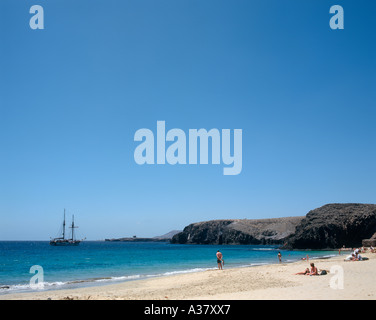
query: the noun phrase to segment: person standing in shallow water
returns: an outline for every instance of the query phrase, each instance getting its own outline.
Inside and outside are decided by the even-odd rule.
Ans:
[[[217,259],[218,269],[222,270],[222,267],[223,257],[222,253],[218,250],[216,254]]]
[[[282,261],[282,256],[280,252],[278,252],[278,257],[280,264]]]

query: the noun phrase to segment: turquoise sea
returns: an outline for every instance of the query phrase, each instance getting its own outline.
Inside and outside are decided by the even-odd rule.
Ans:
[[[225,263],[224,268],[242,267],[278,263],[277,253],[281,251],[283,262],[291,262],[299,260],[308,254],[310,258],[335,255],[339,253],[332,251],[292,251],[280,250],[275,246],[235,245],[185,245],[171,244],[167,242],[122,242],[84,241],[79,246],[71,247],[58,247],[50,246],[48,241],[0,241],[0,294],[38,290],[63,289],[83,286],[100,285],[152,277],[166,276],[174,274],[200,271],[217,268],[216,255],[217,249],[223,253]],[[40,272],[43,277],[43,287],[36,289],[30,285],[30,280]],[[39,272],[34,269],[39,267]],[[36,283],[32,279],[32,284]]]

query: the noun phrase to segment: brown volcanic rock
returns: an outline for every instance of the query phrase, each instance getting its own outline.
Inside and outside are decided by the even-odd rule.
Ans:
[[[171,241],[172,243],[191,244],[282,244],[284,239],[295,231],[295,227],[299,224],[303,217],[288,217],[286,218],[258,219],[253,220],[245,219],[214,220],[190,224],[180,233],[176,234]]]
[[[347,204],[328,204],[316,209],[310,211],[297,227],[295,234],[290,236],[287,240],[287,247],[295,249],[320,249],[339,248],[343,246],[350,247],[358,247],[362,245],[362,240],[371,238],[376,232],[376,204],[369,204],[349,203]]]
[[[285,248],[298,249],[337,249],[343,246],[350,247],[358,247],[362,245],[376,245],[376,204],[361,204],[357,203],[339,204],[334,203],[325,205],[311,211],[304,217],[295,217],[251,220],[247,219],[237,220],[214,220],[190,224],[181,232],[171,238],[171,243],[194,244],[283,244]]]

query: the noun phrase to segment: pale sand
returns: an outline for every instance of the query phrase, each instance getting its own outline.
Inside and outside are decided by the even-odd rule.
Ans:
[[[331,300],[343,299],[352,300],[360,299],[365,300],[374,300],[376,296],[376,254],[371,253],[361,255],[370,259],[365,261],[343,261],[347,254],[327,259],[310,260],[320,269],[330,270],[332,266],[339,266],[343,268],[344,274],[344,289],[333,289],[330,285],[330,280],[336,276],[334,273],[320,276],[293,275],[304,270],[310,265],[305,261],[250,267],[219,270],[211,270],[193,273],[168,276],[143,280],[130,281],[118,284],[74,289],[1,295],[0,299],[25,299],[29,300],[36,299],[80,299],[89,300],[93,299],[100,300],[118,299],[135,300],[182,300],[186,299],[197,300],[205,299],[210,300],[216,299],[221,300],[261,300],[265,299],[292,300],[296,299]]]

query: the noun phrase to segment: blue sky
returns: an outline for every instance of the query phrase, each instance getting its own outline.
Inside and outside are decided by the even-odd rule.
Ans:
[[[74,0],[2,0],[0,6],[3,16],[0,23],[0,198],[0,240],[46,240],[57,235],[65,207],[69,216],[74,213],[80,234],[91,240],[127,236],[156,236],[198,221],[231,218],[263,218],[305,215],[310,210],[327,203],[340,202],[376,203],[376,125],[376,46],[375,3],[371,1],[290,1],[156,0]],[[133,141],[134,132],[143,127],[155,131],[158,119],[166,121],[166,129],[243,129],[243,170],[238,176],[223,176],[223,165],[137,165],[132,156],[138,143]],[[35,4],[44,6],[45,30],[33,30],[29,27],[30,7]],[[331,30],[329,8],[335,4],[343,5],[345,15],[345,30]]]

